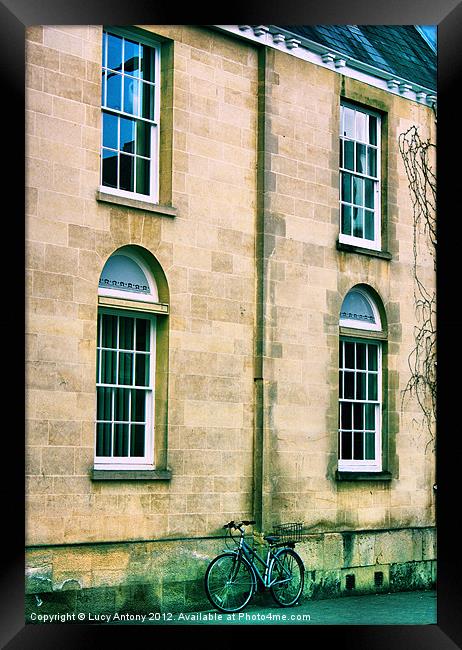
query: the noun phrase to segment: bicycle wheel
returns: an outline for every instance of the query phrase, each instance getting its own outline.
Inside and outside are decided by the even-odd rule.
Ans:
[[[255,587],[255,579],[253,571],[248,561],[236,553],[228,552],[217,556],[209,565],[205,574],[205,589],[208,599],[214,607],[223,612],[237,612],[244,608],[252,597]]]
[[[270,591],[275,601],[280,605],[286,607],[294,605],[302,594],[304,583],[304,566],[302,561],[298,554],[293,550],[289,548],[284,548],[275,553],[270,573]]]

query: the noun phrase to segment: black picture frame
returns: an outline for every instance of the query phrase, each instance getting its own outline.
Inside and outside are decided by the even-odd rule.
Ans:
[[[459,500],[461,495],[460,464],[462,457],[462,431],[456,415],[461,382],[458,378],[461,352],[456,337],[461,331],[461,310],[456,307],[461,221],[461,211],[457,194],[460,150],[459,95],[462,78],[462,3],[458,0],[405,0],[401,2],[324,0],[316,3],[300,0],[273,3],[263,2],[233,6],[234,11],[223,5],[210,10],[194,5],[163,6],[142,0],[104,2],[100,0],[73,2],[69,0],[4,0],[0,7],[0,65],[4,92],[2,104],[4,115],[3,149],[8,158],[3,177],[7,182],[3,192],[3,243],[10,276],[15,278],[15,293],[9,294],[7,308],[0,319],[7,345],[3,355],[8,381],[3,393],[5,401],[4,414],[8,415],[3,434],[8,446],[4,469],[3,530],[4,552],[1,576],[0,643],[6,648],[86,648],[96,646],[96,640],[115,632],[121,643],[133,638],[134,627],[114,628],[79,625],[24,625],[24,610],[24,411],[23,370],[24,296],[21,290],[27,291],[27,279],[24,275],[24,30],[26,26],[44,24],[180,24],[225,24],[237,22],[283,24],[438,24],[438,139],[437,162],[438,186],[438,260],[437,283],[438,307],[438,440],[437,444],[438,622],[434,626],[308,626],[300,631],[304,642],[312,644],[316,637],[325,645],[383,650],[396,649],[442,650],[462,647],[462,618],[461,557],[458,526]],[[193,629],[212,638],[214,630],[225,641],[228,628],[198,627]],[[160,628],[136,627],[136,635],[147,633],[153,641],[158,641]],[[287,629],[271,627],[271,636],[287,633]],[[171,626],[167,629],[171,643],[177,639]]]

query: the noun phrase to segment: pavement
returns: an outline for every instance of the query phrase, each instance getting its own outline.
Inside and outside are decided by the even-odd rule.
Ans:
[[[110,624],[178,625],[367,625],[428,625],[437,623],[436,591],[412,591],[376,595],[344,596],[340,598],[320,600],[311,600],[304,598],[296,607],[282,608],[273,601],[269,593],[255,595],[255,602],[251,602],[243,611],[233,614],[224,614],[212,609],[200,612],[160,613],[153,614],[140,621],[111,621]]]

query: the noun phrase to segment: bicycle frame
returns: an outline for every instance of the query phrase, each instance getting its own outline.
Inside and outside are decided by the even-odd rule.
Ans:
[[[258,552],[251,547],[246,543],[243,535],[241,535],[237,551],[235,551],[236,554],[244,556],[248,561],[253,571],[256,578],[258,578],[265,588],[269,588],[278,582],[278,584],[289,581],[291,579],[291,575],[284,566],[280,564],[282,570],[287,576],[286,580],[279,577],[270,582],[271,571],[275,563],[279,561],[275,554],[270,546],[268,546],[266,560],[259,555]],[[262,574],[255,562],[256,558],[265,569]],[[285,546],[281,546],[280,549],[285,548]]]

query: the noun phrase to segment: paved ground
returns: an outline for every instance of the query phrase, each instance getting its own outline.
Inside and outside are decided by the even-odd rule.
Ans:
[[[417,625],[436,624],[436,591],[415,591],[376,595],[351,596],[326,600],[304,600],[296,607],[282,608],[273,602],[269,593],[258,597],[258,604],[251,604],[241,612],[233,615],[223,614],[211,609],[203,612],[172,613],[154,614],[142,621],[111,621],[112,624],[188,625],[353,625]]]

